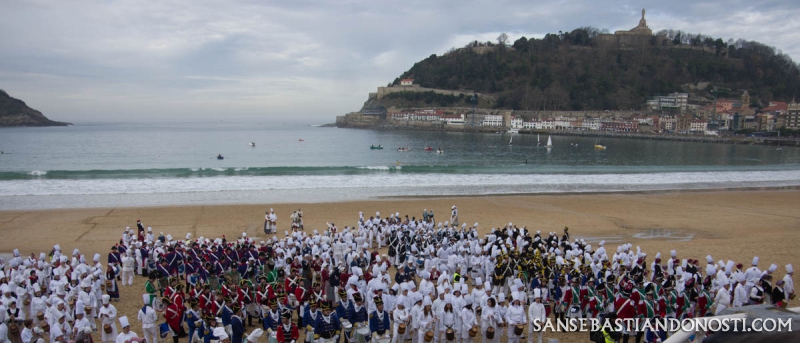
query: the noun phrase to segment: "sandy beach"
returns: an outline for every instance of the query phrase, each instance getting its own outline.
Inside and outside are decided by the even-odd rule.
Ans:
[[[78,247],[83,254],[90,256],[97,251],[104,256],[118,239],[126,226],[135,227],[137,218],[158,233],[170,234],[177,239],[184,239],[188,231],[194,236],[235,238],[245,232],[257,241],[263,238],[263,215],[271,206],[277,214],[280,237],[289,226],[292,210],[302,209],[307,232],[325,228],[325,222],[335,222],[339,228],[356,223],[359,210],[370,216],[379,210],[383,216],[393,212],[419,217],[425,208],[435,210],[437,223],[449,219],[449,207],[454,204],[459,206],[461,223],[479,223],[479,232],[485,233],[491,228],[513,223],[533,231],[541,230],[545,236],[549,231],[563,232],[564,226],[568,226],[573,237],[585,239],[596,247],[596,242],[604,238],[612,251],[620,243],[630,242],[648,252],[649,263],[658,251],[667,256],[671,249],[677,249],[679,258],[693,258],[703,261],[708,253],[716,260],[729,259],[744,263],[747,268],[753,256],[760,256],[762,271],[774,262],[779,266],[776,276],[782,278],[785,273],[784,265],[788,262],[800,267],[800,253],[797,248],[800,228],[800,190],[769,190],[765,191],[726,191],[623,194],[508,196],[407,199],[312,204],[194,206],[143,208],[86,209],[0,212],[0,253],[6,254],[18,247],[23,254],[50,250],[58,242],[67,253]],[[144,280],[139,276],[134,286],[122,288],[122,301],[116,304],[120,314],[130,316],[133,331],[141,334],[141,327],[135,317],[140,304]],[[586,341],[588,334],[546,334],[544,338],[558,338],[563,342]]]

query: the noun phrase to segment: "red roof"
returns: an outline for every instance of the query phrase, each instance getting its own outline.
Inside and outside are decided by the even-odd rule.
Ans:
[[[788,107],[787,103],[783,102],[771,102],[769,107],[763,108],[762,111],[785,111],[789,108]]]
[[[413,82],[414,79],[412,78],[408,78],[404,79],[401,79],[401,82]]]

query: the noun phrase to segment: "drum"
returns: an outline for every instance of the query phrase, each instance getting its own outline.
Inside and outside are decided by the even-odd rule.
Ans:
[[[476,316],[479,317],[481,316],[482,312],[482,308],[479,306],[478,306],[475,311],[476,312]]]
[[[41,327],[44,332],[49,333],[50,333],[50,325],[46,323]]]
[[[260,318],[260,308],[258,304],[254,303],[250,303],[245,306],[245,310],[246,310],[248,316],[254,318]]]
[[[477,326],[473,326],[469,331],[468,334],[470,338],[476,337],[479,330]]]
[[[492,339],[494,338],[495,330],[493,327],[488,327],[486,331],[486,338],[488,339]]]
[[[104,324],[103,327],[104,332],[107,334],[111,334],[113,330],[110,324]]]
[[[789,299],[792,300],[794,300],[796,296],[796,295],[797,294],[793,293],[789,295]]]
[[[37,320],[42,321],[45,319],[44,313],[42,311],[38,311],[36,314],[36,316]]]
[[[277,332],[273,331],[269,336],[268,343],[278,343],[277,338]]]
[[[424,336],[424,341],[426,342],[430,342],[433,340],[434,336],[434,335],[433,331],[427,331]]]
[[[453,329],[452,328],[448,328],[445,333],[445,336],[448,341],[451,341],[455,339],[455,334]]]
[[[567,317],[570,318],[579,318],[582,316],[582,312],[579,305],[573,305],[571,306],[570,306],[567,312]]]
[[[179,275],[183,275],[185,272],[185,265],[181,263],[181,264],[178,265],[178,271]]]
[[[155,297],[152,302],[152,306],[155,311],[162,311],[166,308],[165,307],[159,297]]]
[[[356,342],[361,343],[366,343],[366,338],[370,336],[370,330],[369,328],[365,326],[366,327],[360,327],[355,330],[355,338]]]
[[[551,313],[551,305],[549,303],[545,303],[544,306],[546,314],[546,317],[549,317]]]
[[[401,335],[406,333],[406,325],[403,323],[399,323],[398,326],[397,333]]]
[[[348,330],[352,329],[352,324],[347,320],[342,320],[341,323],[342,327],[344,330]]]
[[[31,302],[31,299],[28,297],[26,297],[23,301],[23,305],[25,306],[29,306]]]
[[[522,324],[517,324],[514,329],[514,334],[517,336],[521,336],[524,330],[524,325]]]

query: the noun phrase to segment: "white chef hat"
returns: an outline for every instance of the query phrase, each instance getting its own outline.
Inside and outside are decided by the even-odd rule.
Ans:
[[[123,316],[119,318],[119,321],[122,328],[124,328],[130,326],[127,316]]]
[[[793,268],[792,264],[788,264],[785,266],[787,273],[793,273]]]

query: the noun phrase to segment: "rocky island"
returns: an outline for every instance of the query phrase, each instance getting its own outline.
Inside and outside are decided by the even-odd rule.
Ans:
[[[24,101],[14,98],[4,91],[0,89],[0,127],[38,126],[66,126],[71,125],[71,123],[52,121],[46,117],[40,112],[27,106]]]

